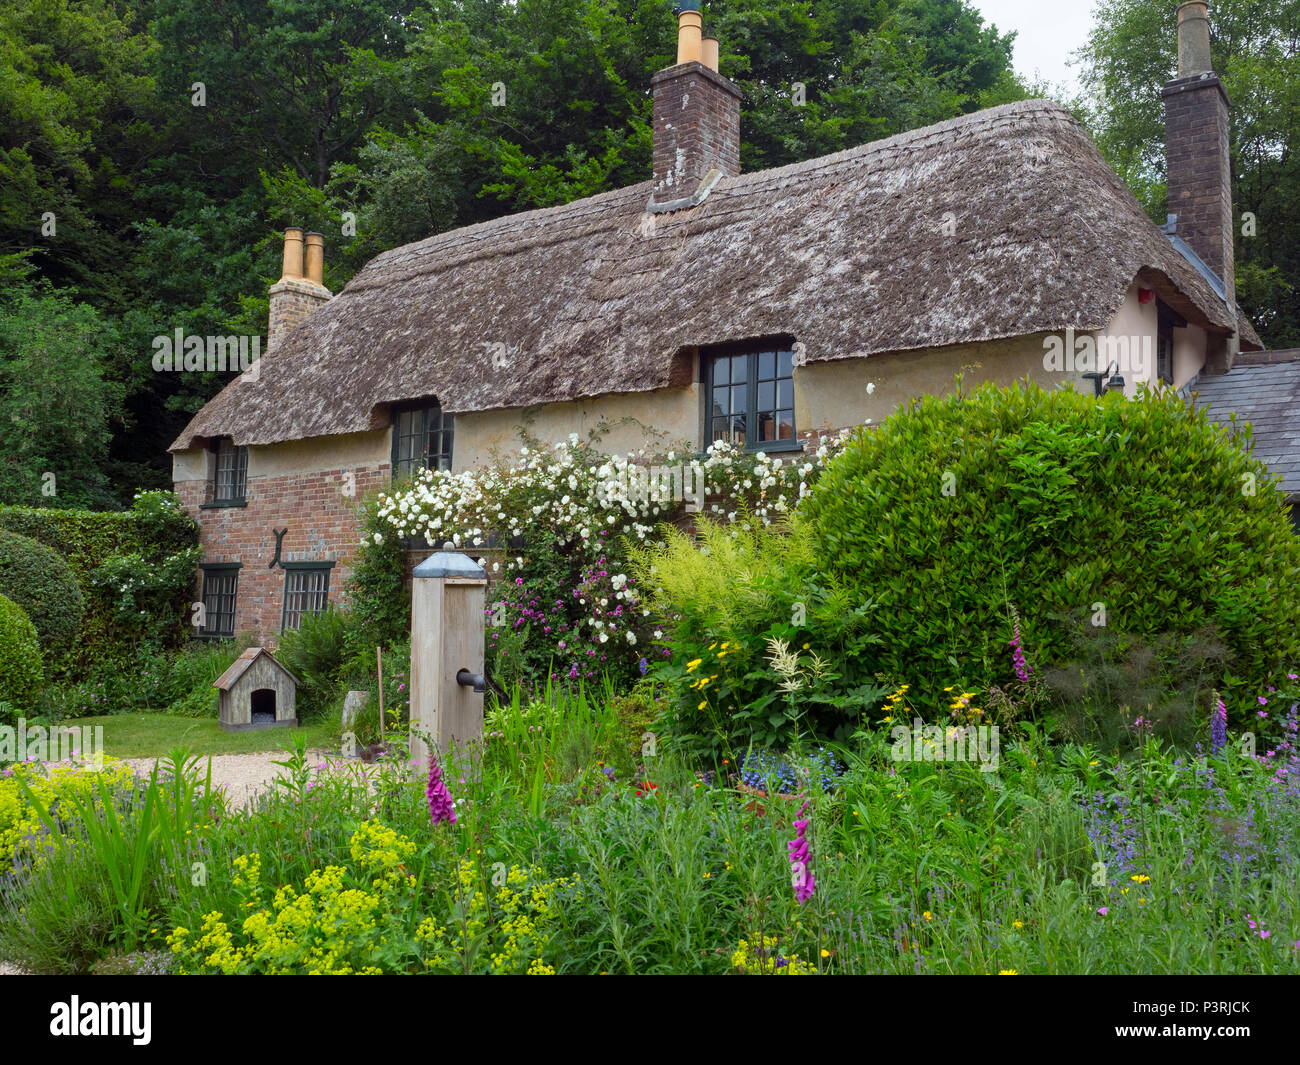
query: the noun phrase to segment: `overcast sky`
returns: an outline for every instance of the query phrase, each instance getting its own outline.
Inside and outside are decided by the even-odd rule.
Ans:
[[[1017,73],[1029,79],[1040,79],[1055,85],[1065,85],[1071,94],[1078,91],[1078,68],[1066,67],[1070,53],[1085,43],[1092,21],[1092,0],[970,0],[972,6],[1002,33],[1017,30],[1013,54],[1013,65]]]

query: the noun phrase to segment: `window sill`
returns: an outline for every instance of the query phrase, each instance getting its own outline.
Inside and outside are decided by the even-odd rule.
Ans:
[[[218,633],[214,632],[210,633],[199,632],[195,634],[194,638],[199,640],[210,641],[233,640],[235,635],[233,631],[229,633]]]
[[[208,502],[199,505],[199,510],[226,508],[235,508],[246,507],[247,503],[246,499],[239,499],[235,500],[224,500]]]
[[[803,440],[788,440],[768,442],[758,445],[750,446],[746,445],[741,449],[743,454],[752,455],[760,453],[769,454],[788,454],[806,451]],[[704,461],[709,457],[706,450],[695,454],[695,460]]]

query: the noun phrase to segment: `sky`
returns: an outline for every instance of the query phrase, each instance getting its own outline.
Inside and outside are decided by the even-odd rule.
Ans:
[[[1028,79],[1041,79],[1055,86],[1064,85],[1071,96],[1078,91],[1078,69],[1066,66],[1070,53],[1085,43],[1093,22],[1092,13],[1093,4],[1086,0],[969,0],[971,5],[1002,33],[1012,30],[1018,31],[1014,44],[1013,65],[1016,72]]]

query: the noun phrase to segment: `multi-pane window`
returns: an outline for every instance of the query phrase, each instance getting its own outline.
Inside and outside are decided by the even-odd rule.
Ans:
[[[199,628],[199,635],[207,637],[230,637],[234,635],[235,615],[239,565],[203,565],[202,601],[204,610],[203,624]]]
[[[247,468],[247,447],[235,446],[229,438],[221,438],[217,447],[213,503],[243,502],[246,494]]]
[[[422,468],[451,469],[453,438],[453,416],[442,411],[439,404],[435,403],[414,407],[399,408],[394,416],[392,465],[395,478],[410,476]]]
[[[300,628],[303,616],[323,612],[328,606],[328,596],[330,565],[319,564],[285,563],[286,579],[283,605],[282,628],[286,630],[296,630]]]
[[[769,349],[714,356],[706,364],[708,405],[708,441],[726,440],[753,451],[796,446],[793,379],[793,350],[775,346]]]

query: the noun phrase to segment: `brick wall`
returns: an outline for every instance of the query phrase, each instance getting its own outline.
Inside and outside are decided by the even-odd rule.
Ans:
[[[360,500],[372,489],[388,484],[392,470],[387,464],[286,475],[248,477],[245,507],[199,508],[211,499],[212,481],[193,480],[176,482],[176,489],[185,508],[199,523],[203,563],[240,562],[234,630],[238,633],[253,631],[260,639],[272,644],[281,626],[286,573],[281,567],[267,568],[275,552],[275,530],[287,529],[282,542],[281,561],[331,561],[328,596],[330,603],[339,603],[360,536]],[[345,477],[349,473],[355,477],[354,495],[344,495]],[[202,571],[196,584],[196,602],[201,594]]]
[[[266,350],[270,352],[294,328],[331,298],[329,290],[304,278],[283,278],[268,289],[269,303],[269,318]]]
[[[1218,76],[1206,73],[1179,78],[1167,84],[1163,91],[1165,109],[1168,182],[1167,211],[1177,215],[1177,232],[1224,282],[1229,299],[1235,307],[1233,214],[1231,184],[1228,100]]]
[[[653,161],[655,188],[652,197],[657,204],[692,196],[706,172],[715,167],[726,177],[740,174],[740,90],[728,80],[695,61],[660,71],[652,79],[653,109]]]

